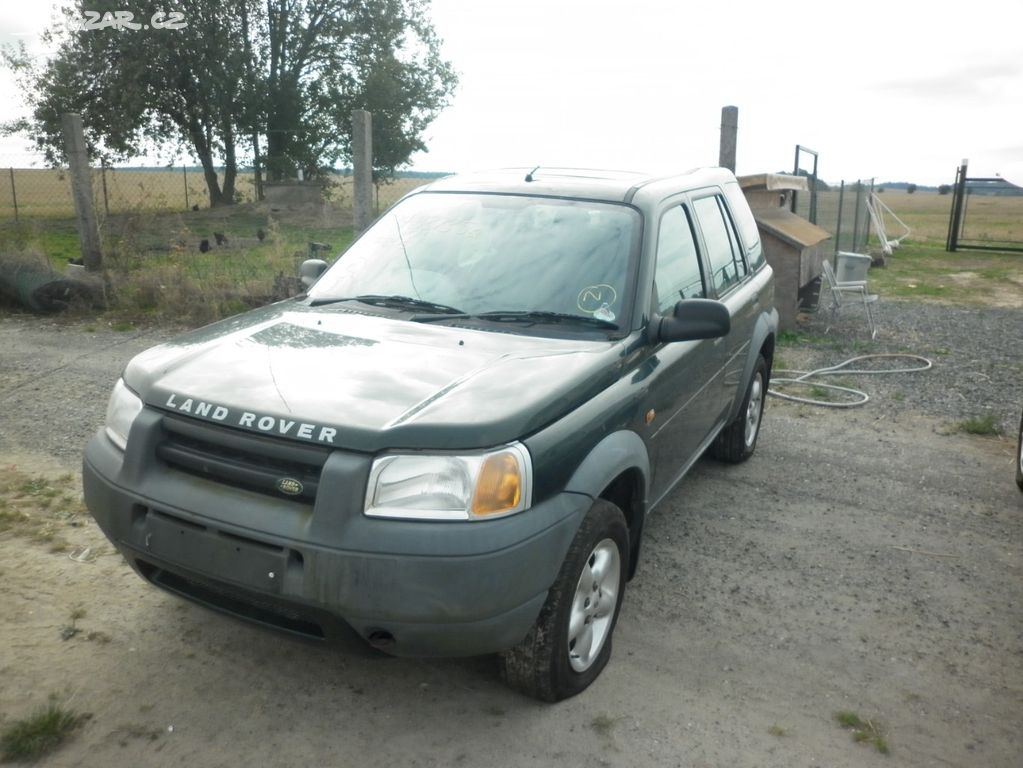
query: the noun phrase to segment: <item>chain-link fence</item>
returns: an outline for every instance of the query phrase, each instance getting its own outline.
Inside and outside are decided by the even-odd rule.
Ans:
[[[201,169],[190,167],[166,168],[134,167],[112,167],[103,165],[92,169],[93,192],[97,211],[107,214],[147,211],[182,211],[210,206],[207,186]],[[51,218],[69,218],[75,215],[71,189],[71,177],[68,168],[21,168],[0,166],[0,220]],[[238,202],[252,202],[255,198],[254,177],[251,172],[238,173],[235,183],[235,197]],[[222,172],[218,178],[223,182]]]
[[[874,179],[846,181],[826,185],[818,180],[815,191],[799,193],[796,198],[796,214],[808,219],[832,234],[832,243],[835,253],[842,251],[865,252],[870,232],[870,220],[867,204],[870,195],[874,190]]]
[[[209,193],[202,169],[191,166],[169,168],[102,166],[92,168],[93,191],[96,210],[102,215],[142,212],[166,212],[196,210],[209,208]],[[67,168],[20,168],[2,164],[0,159],[0,222],[42,219],[65,219],[75,217],[70,172]],[[377,211],[385,209],[407,191],[430,180],[418,177],[378,183],[375,194]],[[350,205],[352,197],[352,176],[338,172],[321,181],[327,201],[339,206]],[[237,173],[235,181],[235,200],[241,204],[256,201],[255,177],[251,169]],[[219,171],[218,180],[223,185],[223,172]]]

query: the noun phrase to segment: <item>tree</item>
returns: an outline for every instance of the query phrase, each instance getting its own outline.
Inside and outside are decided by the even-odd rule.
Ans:
[[[947,184],[942,184],[938,186],[938,195],[948,195],[951,191],[951,186]]]
[[[420,135],[445,105],[458,80],[449,64],[440,58],[439,42],[427,18],[427,3],[422,0],[267,0],[265,20],[266,34],[258,54],[265,77],[264,107],[266,118],[268,169],[273,180],[293,176],[300,167],[308,176],[351,156],[350,116],[353,109],[360,108],[373,112],[374,167],[389,176],[416,151],[426,149]]]
[[[99,29],[76,29],[86,15],[85,0],[65,10],[66,27],[44,34],[44,42],[56,46],[56,55],[42,67],[35,68],[23,49],[5,51],[6,62],[16,70],[32,108],[32,119],[26,123],[31,137],[50,162],[58,163],[63,155],[59,116],[67,111],[81,113],[91,154],[113,161],[127,159],[154,147],[167,151],[187,150],[201,163],[213,207],[233,203],[237,170],[238,138],[246,113],[243,97],[244,63],[238,10],[250,0],[226,0],[222,3],[184,0],[176,5],[187,25],[179,28],[120,28],[115,24]],[[162,14],[163,3],[142,2],[135,7],[132,24],[141,26]],[[89,11],[114,14],[124,5],[116,0],[88,1]],[[223,159],[224,172],[221,186],[214,159]]]
[[[917,189],[917,185],[914,183],[909,183],[906,187],[907,194],[914,194]]]
[[[262,136],[267,150],[267,169],[274,180],[293,177],[300,168],[310,176],[351,156],[350,113],[359,106],[376,112],[374,138],[378,168],[389,174],[424,147],[420,134],[445,105],[457,82],[450,65],[440,58],[438,41],[427,16],[427,0],[265,0],[182,0],[174,4],[185,26],[157,29],[153,22],[163,11],[161,2],[139,2],[132,10],[137,28],[117,28],[116,15],[124,4],[115,0],[77,0],[65,13],[68,25],[43,37],[57,54],[42,66],[36,67],[23,49],[4,49],[5,63],[14,68],[32,107],[31,119],[8,124],[8,130],[26,130],[51,163],[61,159],[60,114],[71,111],[81,112],[91,153],[116,162],[156,148],[166,151],[186,150],[201,162],[212,206],[233,204],[240,156],[259,158]],[[77,29],[89,10],[111,23],[104,29]],[[223,164],[222,184],[217,172],[217,160]]]

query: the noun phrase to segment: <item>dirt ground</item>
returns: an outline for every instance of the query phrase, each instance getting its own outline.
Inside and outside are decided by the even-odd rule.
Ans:
[[[522,698],[501,686],[491,658],[433,661],[395,659],[303,642],[211,613],[151,588],[130,571],[91,524],[64,532],[70,544],[92,547],[97,559],[82,563],[21,538],[0,534],[0,726],[27,715],[55,691],[91,717],[59,751],[41,761],[45,766],[353,766],[357,765],[452,766],[1018,766],[1023,747],[1023,498],[1013,482],[1013,441],[949,433],[945,425],[909,411],[883,417],[872,405],[846,413],[770,400],[757,456],[737,468],[702,460],[648,522],[640,571],[627,590],[610,665],[590,690],[553,707]],[[158,341],[160,333],[125,334],[57,326],[35,330],[6,319],[0,325],[0,462],[35,474],[75,470],[83,441],[102,423],[109,387],[130,355]],[[891,755],[857,743],[833,719],[843,709],[883,727]],[[60,637],[77,605],[85,611],[71,640]]]

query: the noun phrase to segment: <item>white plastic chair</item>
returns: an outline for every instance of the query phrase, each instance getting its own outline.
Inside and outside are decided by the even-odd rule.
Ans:
[[[832,320],[839,309],[850,304],[862,304],[866,313],[873,340],[876,336],[877,331],[871,306],[878,301],[878,295],[868,293],[865,280],[861,281],[837,281],[833,269],[829,261],[825,260],[822,262],[824,277],[831,294],[831,312]]]

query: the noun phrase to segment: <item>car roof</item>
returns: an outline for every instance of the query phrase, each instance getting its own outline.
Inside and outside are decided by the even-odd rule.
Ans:
[[[700,168],[681,173],[659,174],[625,171],[553,167],[540,166],[536,168],[508,168],[444,177],[416,191],[421,192],[478,192],[580,198],[613,202],[630,202],[640,189],[669,193],[734,181],[734,176],[727,170],[720,168]]]

